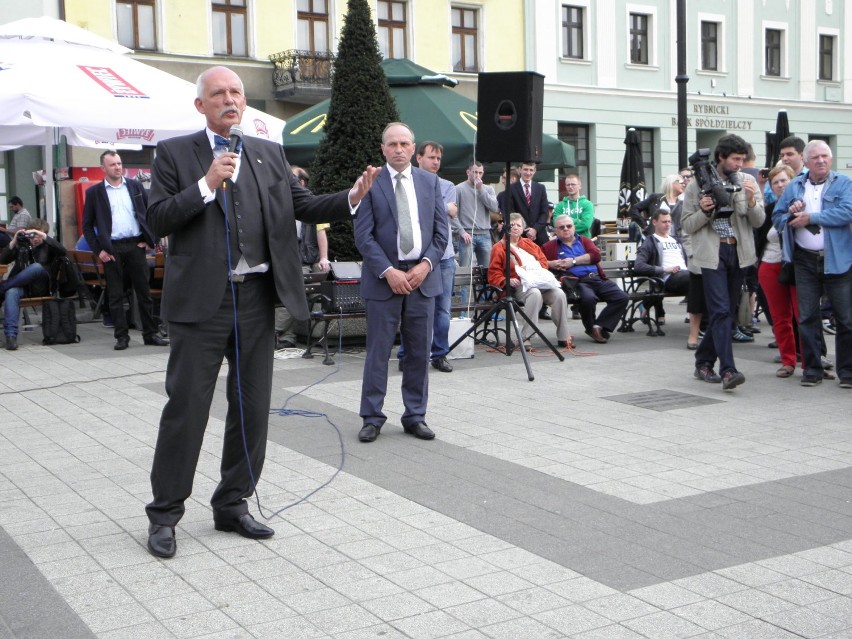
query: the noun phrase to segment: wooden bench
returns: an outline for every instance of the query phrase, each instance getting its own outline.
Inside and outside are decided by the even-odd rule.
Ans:
[[[366,315],[363,304],[335,309],[329,306],[330,298],[323,290],[323,283],[327,281],[327,274],[319,273],[305,274],[304,282],[310,313],[307,330],[307,346],[302,358],[314,358],[313,349],[322,348],[324,356],[323,364],[330,365],[334,364],[329,347],[331,325],[334,321],[338,321],[337,338],[340,343],[343,335],[343,321],[350,319],[364,319]],[[451,314],[471,313],[471,319],[475,322],[495,303],[497,290],[487,284],[487,268],[473,267],[458,267],[454,278],[453,299],[451,306]],[[475,341],[489,344],[500,343],[499,329],[495,317],[483,323],[479,328],[475,336]],[[462,303],[461,291],[462,287],[470,287],[473,292],[470,304]],[[324,286],[328,290],[328,283]]]
[[[106,282],[103,263],[98,256],[91,251],[75,250],[68,250],[68,257],[76,266],[81,277],[83,294],[88,297],[93,312],[92,319],[98,319],[101,315],[103,303],[106,295]],[[95,298],[91,288],[99,288],[100,290],[97,301]]]
[[[622,261],[601,261],[600,266],[608,278],[620,283],[622,288],[629,297],[629,302],[622,316],[618,332],[634,332],[634,324],[638,322],[647,323],[648,327],[648,336],[664,336],[665,332],[660,328],[659,319],[654,308],[656,302],[666,297],[677,296],[665,291],[663,278],[636,274],[634,270],[634,262],[630,260]]]

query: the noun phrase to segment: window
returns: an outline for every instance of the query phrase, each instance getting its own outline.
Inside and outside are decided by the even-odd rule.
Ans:
[[[246,0],[213,0],[212,6],[213,48],[215,54],[238,56],[248,56],[247,41]]]
[[[583,7],[567,5],[563,5],[562,10],[563,57],[578,59],[584,59],[584,42],[583,38],[584,16],[584,11]]]
[[[765,31],[765,76],[781,77],[782,73],[781,63],[782,61],[782,41],[783,33],[780,29],[768,28]]]
[[[117,34],[119,43],[129,48],[137,50],[156,50],[155,21],[155,0],[124,0],[116,3]]]
[[[654,129],[648,129],[636,128],[640,141],[645,179],[646,191],[646,195],[654,191],[656,187],[655,165],[654,144]]]
[[[406,3],[402,1],[384,0],[378,0],[378,36],[380,51],[384,58],[406,58],[406,32],[407,28],[406,11]]]
[[[650,16],[646,14],[630,13],[630,62],[634,64],[649,65],[649,38]]]
[[[835,81],[835,76],[834,72],[835,44],[836,40],[833,35],[819,35],[819,60],[818,79],[826,81]]]
[[[719,62],[718,58],[719,54],[719,23],[706,21],[701,21],[701,70],[719,71]]]
[[[588,125],[569,123],[559,123],[557,130],[558,139],[573,146],[575,151],[575,168],[563,171],[563,176],[574,173],[580,176],[582,185],[582,192],[591,199],[592,187],[590,179],[590,167],[589,151],[590,129]],[[560,180],[560,200],[563,196],[564,180]]]
[[[453,70],[459,72],[479,72],[478,53],[478,12],[474,9],[452,7],[452,50]]]
[[[321,52],[329,51],[329,20],[327,0],[297,0],[297,48],[303,50]]]

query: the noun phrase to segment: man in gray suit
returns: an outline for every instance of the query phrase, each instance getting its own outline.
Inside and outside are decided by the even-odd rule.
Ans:
[[[415,149],[414,134],[406,124],[390,123],[383,132],[382,151],[387,163],[362,201],[354,224],[356,245],[363,258],[361,294],[365,301],[367,321],[367,350],[363,377],[360,414],[364,422],[358,438],[363,442],[373,442],[387,419],[382,409],[387,389],[388,363],[399,323],[407,354],[403,360],[402,397],[405,409],[401,420],[404,431],[421,439],[434,439],[434,434],[425,422],[428,393],[428,377],[435,297],[443,291],[439,265],[448,241],[447,215],[437,175],[410,166]]]
[[[228,360],[227,403],[220,481],[211,499],[215,529],[254,539],[270,538],[275,531],[251,518],[246,500],[253,493],[264,463],[272,382],[273,310],[278,300],[299,320],[308,316],[294,220],[312,223],[348,218],[369,189],[378,170],[368,167],[349,192],[315,197],[296,180],[279,144],[251,137],[244,138],[238,153],[227,150],[230,127],[240,123],[246,102],[241,79],[226,67],[214,67],[199,75],[195,106],[207,119],[207,129],[160,143],[153,168],[148,220],[156,236],[170,236],[161,314],[169,323],[171,350],[165,385],[169,398],[162,413],[151,473],[153,500],[146,507],[149,523],[148,551],[164,559],[176,554],[175,529],[189,497],[222,358]]]

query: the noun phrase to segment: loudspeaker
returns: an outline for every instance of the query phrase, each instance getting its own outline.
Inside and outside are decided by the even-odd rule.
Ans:
[[[478,102],[476,159],[487,162],[540,162],[542,158],[543,75],[533,72],[478,73]]]

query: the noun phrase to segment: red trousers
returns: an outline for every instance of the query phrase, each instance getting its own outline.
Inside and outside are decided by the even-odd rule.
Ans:
[[[778,276],[781,270],[781,263],[770,263],[762,262],[759,267],[758,274],[759,283],[767,299],[773,324],[773,333],[781,355],[783,365],[795,367],[797,358],[793,321],[794,317],[798,322],[798,305],[795,287],[778,283]]]

